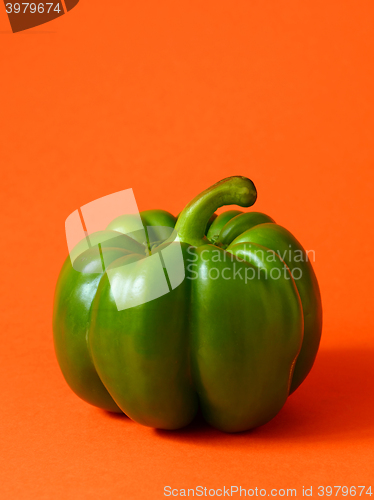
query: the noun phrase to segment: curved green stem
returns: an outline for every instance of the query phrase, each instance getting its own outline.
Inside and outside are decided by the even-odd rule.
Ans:
[[[245,177],[237,176],[233,176],[220,181],[204,191],[192,200],[184,209],[179,216],[175,228],[179,240],[194,246],[199,246],[208,243],[205,233],[206,227],[210,217],[219,208],[226,205],[236,205],[244,207],[252,206],[255,202],[257,197],[257,191],[252,181]]]

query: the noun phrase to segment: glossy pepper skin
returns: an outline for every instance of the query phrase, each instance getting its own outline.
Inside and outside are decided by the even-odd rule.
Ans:
[[[152,281],[151,270],[147,271],[139,282],[136,266],[144,259],[170,245],[180,244],[183,253],[186,277],[180,285],[165,295],[137,306],[119,311],[114,300],[107,274],[102,270],[100,253],[94,247],[80,255],[80,271],[73,268],[69,257],[64,264],[56,288],[53,321],[56,354],[65,379],[76,394],[89,403],[107,410],[122,412],[141,424],[162,429],[178,429],[191,422],[200,406],[204,417],[212,426],[227,432],[243,431],[266,423],[280,411],[290,393],[300,385],[310,371],[318,350],[322,324],[321,300],[317,280],[305,251],[293,235],[265,214],[254,212],[228,211],[216,216],[215,211],[225,205],[252,206],[257,196],[256,189],[249,179],[237,176],[222,180],[196,197],[180,214],[177,221],[168,211],[156,210],[141,213],[144,226],[174,227],[178,238],[174,241],[162,233],[153,241],[122,236],[101,249],[110,265],[107,269],[122,270],[118,277],[124,289],[130,288],[146,300],[148,284]],[[119,217],[106,229],[116,235],[127,232],[125,217]],[[128,263],[137,263],[126,269]]]

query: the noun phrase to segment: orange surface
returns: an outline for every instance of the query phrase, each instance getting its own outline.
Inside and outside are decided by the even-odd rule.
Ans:
[[[373,260],[374,64],[374,5],[372,1],[336,1],[138,2],[82,0],[72,12],[46,25],[13,36],[4,9],[0,8],[1,71],[2,259],[0,474],[1,499],[162,499],[164,485],[180,488],[238,486],[249,488],[296,488],[299,497],[303,487],[325,485],[372,485],[374,494],[374,424]],[[67,249],[64,231],[65,218],[78,207],[100,197],[132,186],[140,210],[162,207],[176,213],[198,192],[223,177],[240,174],[253,178],[260,195],[256,206],[292,231],[307,249],[316,250],[315,269],[320,282],[324,307],[324,329],[320,353],[311,375],[270,424],[251,432],[228,436],[199,423],[179,432],[163,432],[143,427],[124,418],[109,415],[82,402],[69,389],[61,376],[53,351],[51,321],[54,286]]]

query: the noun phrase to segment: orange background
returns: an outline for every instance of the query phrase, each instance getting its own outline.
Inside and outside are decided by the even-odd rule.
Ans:
[[[248,488],[297,488],[322,485],[368,485],[374,486],[373,317],[372,201],[374,154],[374,5],[372,1],[178,1],[138,2],[82,0],[73,11],[51,23],[17,35],[11,34],[4,8],[0,8],[1,78],[2,295],[0,367],[1,383],[0,497],[7,499],[85,499],[108,498],[145,499],[163,498],[163,487],[217,487],[239,485]],[[160,207],[176,213],[196,194],[214,182],[231,175],[246,175],[254,181],[260,194],[255,209],[266,212],[292,231],[307,249],[316,250],[315,268],[323,295],[324,327],[321,348],[314,370],[276,418],[265,427],[237,435],[225,435],[199,422],[178,432],[155,431],[122,418],[109,415],[82,402],[69,390],[61,375],[53,352],[51,321],[54,286],[67,250],[64,231],[65,218],[78,207],[107,194],[133,187],[140,210]]]

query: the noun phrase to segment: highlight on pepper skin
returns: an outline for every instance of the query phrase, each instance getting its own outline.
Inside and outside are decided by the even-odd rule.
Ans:
[[[122,412],[140,424],[162,429],[177,429],[188,425],[194,418],[199,408],[208,424],[226,432],[245,431],[268,422],[280,411],[289,396],[303,381],[311,369],[318,351],[322,326],[321,298],[310,255],[287,229],[277,224],[272,217],[255,211],[229,210],[217,216],[216,210],[222,206],[235,204],[241,208],[249,208],[256,202],[257,192],[252,181],[245,177],[235,176],[218,182],[195,197],[176,217],[162,209],[139,212],[132,190],[120,191],[83,206],[68,217],[66,226],[69,254],[62,268],[56,287],[53,317],[54,342],[57,358],[63,374],[71,389],[86,402],[109,411]]]

